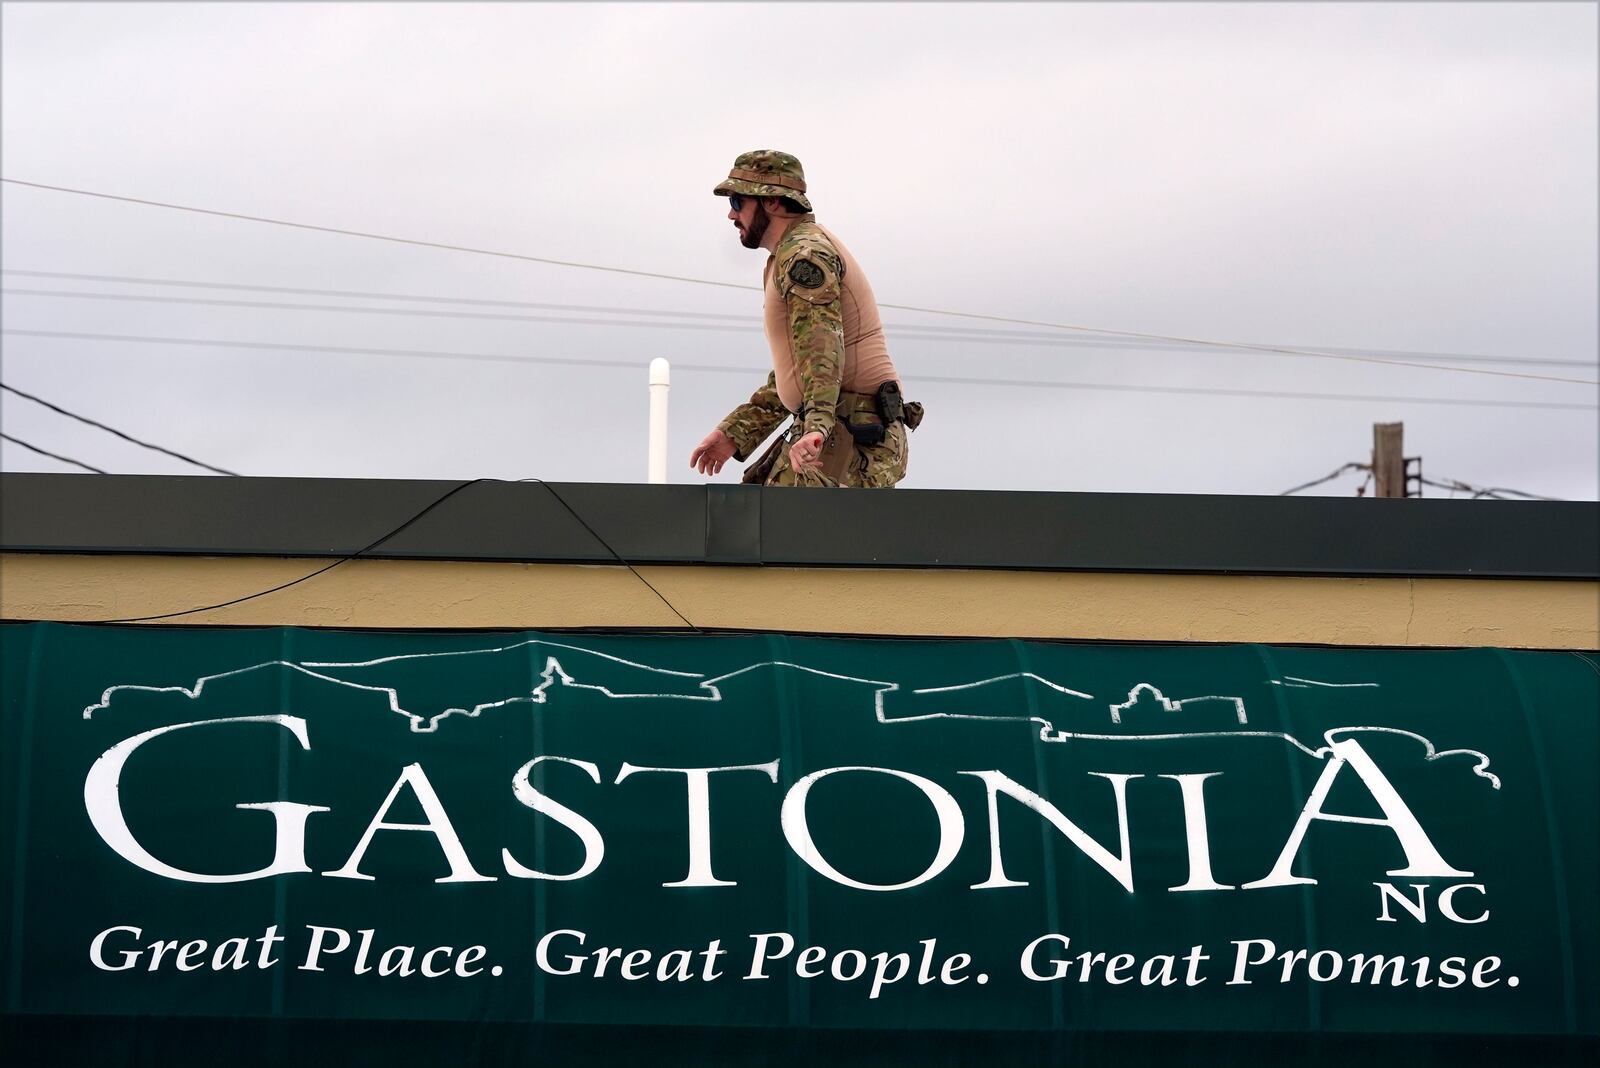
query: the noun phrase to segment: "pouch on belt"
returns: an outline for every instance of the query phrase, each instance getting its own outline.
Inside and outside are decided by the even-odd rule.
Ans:
[[[826,437],[818,460],[821,473],[838,485],[843,483],[854,459],[854,442],[842,424],[837,422]],[[756,461],[747,466],[741,478],[741,483],[761,485],[767,482],[780,458],[793,442],[788,431],[777,437]],[[801,424],[791,424],[790,431]]]
[[[746,466],[741,479],[742,484],[761,485],[765,483],[783,450],[788,446],[787,435],[781,433],[756,461]]]

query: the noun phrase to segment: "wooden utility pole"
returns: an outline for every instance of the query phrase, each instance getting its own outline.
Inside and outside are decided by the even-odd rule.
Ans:
[[[1376,497],[1407,497],[1406,465],[1403,455],[1403,423],[1374,423],[1373,434],[1372,469],[1374,476]]]

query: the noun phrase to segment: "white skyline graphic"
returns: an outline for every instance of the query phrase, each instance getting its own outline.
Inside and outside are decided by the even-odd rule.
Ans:
[[[1024,719],[1037,725],[1040,742],[1059,744],[1074,740],[1133,743],[1233,737],[1272,738],[1289,743],[1315,760],[1327,759],[1337,738],[1364,732],[1411,738],[1423,747],[1426,762],[1459,756],[1475,758],[1471,770],[1498,790],[1502,785],[1484,752],[1467,748],[1439,749],[1430,738],[1405,729],[1378,725],[1346,725],[1323,730],[1320,745],[1310,745],[1287,732],[1246,729],[1183,730],[1181,719],[1188,709],[1206,704],[1226,709],[1229,721],[1247,729],[1250,724],[1245,699],[1234,695],[1208,695],[1173,699],[1152,682],[1136,682],[1121,700],[1105,702],[1107,727],[1125,727],[1123,716],[1143,702],[1175,718],[1171,730],[1124,732],[1059,729],[1054,719],[1033,714],[1031,699],[1028,714],[945,711],[889,715],[885,696],[952,698],[1006,683],[1037,687],[1063,701],[1095,703],[1103,699],[1032,672],[1019,672],[953,685],[905,689],[898,683],[843,674],[783,660],[761,660],[711,678],[697,672],[658,667],[580,646],[541,639],[527,639],[509,645],[479,649],[401,654],[360,661],[294,661],[277,659],[197,678],[192,685],[115,684],[103,691],[99,700],[83,709],[84,720],[109,708],[119,693],[179,694],[190,700],[200,699],[209,685],[276,667],[358,692],[382,695],[390,712],[405,718],[414,734],[432,734],[449,717],[477,718],[487,711],[519,704],[543,705],[554,686],[595,692],[610,700],[651,700],[714,703],[723,701],[722,686],[730,680],[761,669],[785,669],[872,688],[875,719],[886,726],[940,720],[1007,722]],[[409,710],[402,702],[399,688],[337,677],[339,672],[473,656],[498,656],[521,651],[545,657],[538,683],[530,691],[467,705],[451,706],[431,714]],[[1331,682],[1287,675],[1266,682],[1287,688],[1321,690],[1378,689],[1377,682]],[[562,660],[575,664],[597,661],[622,669],[637,685],[591,682],[581,668],[569,669]]]

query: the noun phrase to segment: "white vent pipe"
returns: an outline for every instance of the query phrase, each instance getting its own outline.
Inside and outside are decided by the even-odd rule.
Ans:
[[[649,418],[647,479],[650,484],[662,484],[666,483],[667,451],[668,396],[670,388],[670,365],[667,359],[658,357],[651,360],[649,367]]]

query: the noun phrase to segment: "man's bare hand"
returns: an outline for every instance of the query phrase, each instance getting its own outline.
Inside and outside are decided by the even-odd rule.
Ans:
[[[716,475],[736,451],[736,445],[729,435],[720,429],[715,429],[702,440],[691,453],[689,465],[704,475]]]
[[[820,458],[825,438],[821,432],[810,432],[798,439],[789,449],[789,458],[792,469],[798,472],[807,472],[820,469]]]

